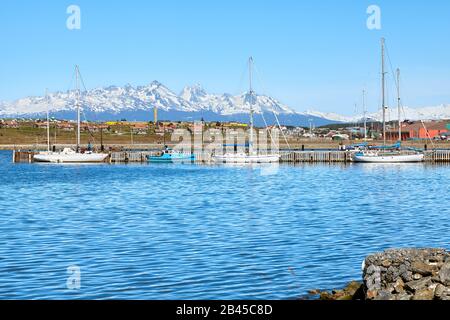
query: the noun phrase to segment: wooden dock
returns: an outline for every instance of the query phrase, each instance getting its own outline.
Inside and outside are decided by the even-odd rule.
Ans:
[[[352,162],[352,151],[333,151],[317,150],[315,151],[281,151],[281,163],[348,163]],[[106,162],[111,163],[145,163],[147,160],[147,156],[155,156],[160,153],[156,151],[122,151],[118,152],[110,152]],[[435,150],[425,151],[425,162],[430,163],[450,163],[450,149],[444,150]],[[33,156],[38,152],[28,151],[13,151],[13,163],[33,163]],[[194,152],[197,163],[212,163],[212,154],[203,152]]]

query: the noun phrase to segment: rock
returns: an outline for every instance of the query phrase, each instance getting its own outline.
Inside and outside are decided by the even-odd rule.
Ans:
[[[400,278],[398,279],[397,280],[394,285],[394,291],[399,294],[403,293],[405,291],[404,289],[404,285],[405,285],[402,279]]]
[[[384,301],[395,300],[395,296],[390,292],[383,290],[384,291],[380,291],[378,294],[374,299],[376,301]]]
[[[438,300],[450,300],[450,252],[443,249],[399,249],[397,250],[387,250],[383,252],[370,255],[364,260],[363,267],[363,283],[355,282],[351,282],[342,290],[336,290],[331,293],[314,290],[309,293],[317,296],[319,293],[322,300]]]
[[[426,277],[419,280],[411,281],[405,284],[405,288],[409,291],[414,292],[424,289],[428,288],[428,287],[431,283],[431,277]]]
[[[427,288],[425,289],[421,289],[416,292],[412,298],[412,300],[433,300],[435,295],[434,290]]]
[[[340,297],[335,300],[342,301],[349,300],[353,300],[353,296],[351,295],[344,295]]]
[[[375,299],[378,295],[378,292],[375,290],[371,290],[373,291],[367,291],[366,295],[366,299],[371,300]]]
[[[419,274],[423,276],[429,276],[433,274],[436,270],[436,267],[425,263],[420,261],[415,261],[411,264],[412,272]]]
[[[396,296],[396,300],[405,301],[411,300],[413,296],[414,295],[412,295],[405,293],[401,293]]]
[[[357,292],[358,291],[360,290],[363,285],[361,282],[353,281],[351,282],[350,282],[344,290],[344,292],[348,295],[354,296]]]
[[[443,300],[448,297],[450,298],[450,288],[448,288],[443,285],[439,283],[436,287],[435,290],[435,297],[440,300]]]
[[[418,274],[413,274],[413,280],[418,280],[423,278],[422,275]]]
[[[444,285],[446,286],[450,286],[450,261],[447,261],[442,267],[439,273],[440,282]]]
[[[332,300],[337,300],[342,297],[346,295],[344,291],[342,290],[335,290],[337,291],[332,291]]]
[[[445,293],[446,287],[444,285],[440,284],[438,284],[435,289],[435,297],[440,298],[442,295],[443,297],[444,291]]]
[[[321,292],[320,295],[320,300],[332,300],[332,295],[330,293],[326,292]]]
[[[322,292],[320,290],[316,289],[315,290],[311,290],[307,293],[310,295],[318,295]]]
[[[414,280],[413,277],[413,273],[411,271],[407,271],[401,274],[402,281],[403,280],[405,282],[409,282]]]
[[[388,268],[391,266],[391,262],[388,260],[383,260],[381,264],[382,264],[383,267]]]

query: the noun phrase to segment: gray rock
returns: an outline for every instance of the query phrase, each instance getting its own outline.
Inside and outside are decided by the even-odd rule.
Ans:
[[[446,286],[450,286],[450,261],[449,261],[444,264],[439,272],[440,282]]]
[[[361,291],[365,293],[365,298],[373,300],[431,300],[436,299],[443,300],[450,299],[450,253],[442,249],[406,249],[392,250],[393,249],[378,253],[368,256],[365,260],[363,271],[363,287]]]
[[[407,271],[401,274],[402,281],[403,280],[405,282],[409,282],[414,280],[413,277],[413,273],[411,271]]]
[[[444,296],[445,296],[446,289],[447,289],[444,285],[440,284],[439,283],[436,287],[435,292],[435,297],[439,299]]]
[[[428,287],[431,283],[431,277],[426,277],[419,280],[411,281],[405,284],[405,288],[410,291],[413,292],[415,292],[423,289],[427,289]]]

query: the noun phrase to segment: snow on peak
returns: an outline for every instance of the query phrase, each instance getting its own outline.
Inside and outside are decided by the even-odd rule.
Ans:
[[[198,83],[197,85],[189,87],[185,87],[179,96],[185,100],[192,103],[199,103],[204,102],[205,98],[206,100],[208,95],[207,93]]]
[[[415,108],[407,107],[403,107],[401,113],[401,120],[408,120],[413,121],[424,120],[439,120],[450,119],[450,104],[441,104],[441,105],[430,107]],[[360,122],[364,120],[364,115],[346,116],[333,113],[326,113],[309,110],[302,114],[309,116],[313,116],[338,122],[350,123],[355,122]],[[398,109],[395,107],[388,107],[386,114],[386,121],[398,121]],[[382,121],[382,110],[375,112],[366,114],[366,119],[369,121]]]
[[[228,94],[217,95],[208,93],[199,85],[184,88],[180,94],[176,94],[158,81],[154,81],[147,85],[135,87],[128,84],[122,87],[118,86],[111,86],[89,90],[81,94],[81,108],[97,113],[106,112],[119,113],[123,111],[132,111],[149,110],[155,107],[165,111],[172,111],[193,112],[208,111],[223,115],[231,115],[249,112],[250,108],[248,93],[235,96]],[[0,103],[0,115],[24,115],[45,113],[48,107],[51,112],[76,110],[76,92],[72,90],[67,92],[58,92],[49,94],[49,104],[44,97],[27,97],[11,103]],[[262,95],[254,95],[253,106],[256,113],[267,112],[279,114],[296,114],[291,109],[270,97]]]

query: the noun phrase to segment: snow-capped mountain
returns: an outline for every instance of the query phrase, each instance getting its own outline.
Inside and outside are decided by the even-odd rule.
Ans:
[[[401,120],[408,120],[413,121],[424,120],[445,120],[450,119],[450,104],[443,104],[438,106],[417,108],[403,107],[401,113]],[[304,114],[326,119],[337,122],[348,123],[360,122],[364,119],[364,115],[346,116],[333,113],[326,113],[315,111],[306,111]],[[387,108],[386,119],[388,121],[398,121],[398,111],[397,107]],[[382,121],[382,109],[374,113],[368,113],[366,116],[368,120],[377,121]]]
[[[93,121],[126,119],[132,121],[148,121],[153,120],[153,108],[157,106],[160,120],[183,121],[188,121],[204,119],[208,121],[233,121],[248,122],[248,114],[250,109],[251,101],[249,93],[244,93],[239,95],[223,94],[210,94],[199,85],[184,88],[180,94],[175,93],[159,82],[155,81],[148,85],[135,87],[128,85],[122,87],[114,86],[93,89],[82,93],[80,99],[84,116],[88,119]],[[259,126],[275,124],[277,116],[281,124],[297,126],[310,126],[311,119],[316,127],[333,123],[347,123],[360,122],[364,115],[346,116],[334,113],[325,113],[311,110],[302,113],[296,112],[273,98],[265,95],[255,95],[253,99],[253,107],[256,114],[255,123]],[[0,102],[0,117],[23,117],[34,118],[44,116],[48,108],[53,117],[64,119],[74,119],[77,99],[75,91],[50,93],[47,97],[28,97],[12,102]],[[440,105],[440,106],[415,109],[407,107],[403,108],[402,119],[413,120],[429,120],[450,119],[450,105]],[[398,119],[396,108],[388,108],[387,121],[393,121]],[[383,118],[381,110],[375,113],[367,114],[368,119],[379,121]]]
[[[180,97],[203,110],[209,110],[224,115],[231,115],[241,113],[249,113],[250,104],[253,103],[253,106],[256,113],[269,113],[274,112],[278,115],[281,114],[294,114],[295,112],[288,107],[270,97],[261,95],[253,96],[253,102],[251,101],[251,97],[248,92],[238,96],[233,96],[229,94],[217,95],[213,95],[207,94],[205,90],[197,84],[196,86],[184,88],[180,95]]]
[[[264,95],[254,95],[252,101],[249,93],[245,93],[235,96],[228,94],[217,95],[208,93],[199,85],[184,88],[180,94],[176,94],[159,82],[155,81],[148,85],[136,87],[129,85],[123,87],[113,86],[89,90],[81,94],[80,102],[84,115],[91,120],[105,120],[122,119],[148,121],[153,119],[153,108],[157,107],[159,111],[159,119],[176,121],[185,120],[199,120],[203,118],[207,121],[239,121],[248,122],[248,114],[252,103],[256,114],[263,115],[268,124],[276,123],[275,114],[283,125],[307,125],[311,116],[296,112],[274,99]],[[45,97],[27,97],[11,103],[0,103],[0,117],[33,117],[45,115],[47,108],[54,117],[71,119],[75,118],[76,102],[76,91],[50,93],[47,100]],[[327,124],[331,121],[313,116],[317,125]],[[256,119],[257,124],[262,124],[262,117]]]

